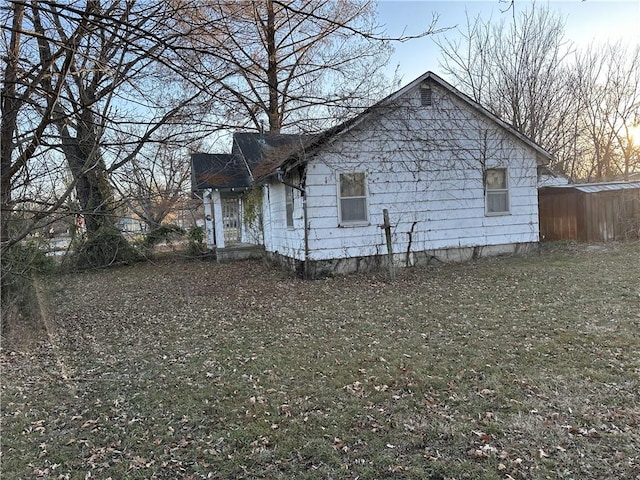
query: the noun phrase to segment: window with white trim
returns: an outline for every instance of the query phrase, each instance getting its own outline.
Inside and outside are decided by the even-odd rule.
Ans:
[[[294,198],[294,188],[288,185],[285,185],[285,201],[286,219],[286,223],[287,227],[293,227]]]
[[[492,168],[485,171],[485,187],[486,209],[486,214],[505,214],[509,213],[509,201],[508,176],[506,168]]]
[[[340,217],[340,224],[350,224],[367,222],[366,178],[364,173],[345,173],[339,175],[339,195]]]

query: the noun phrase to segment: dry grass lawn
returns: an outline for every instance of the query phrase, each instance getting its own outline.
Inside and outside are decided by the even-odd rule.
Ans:
[[[48,337],[2,347],[2,477],[9,479],[46,478],[55,479],[257,479],[374,479],[385,478],[452,479],[640,479],[640,243],[594,249],[555,247],[525,258],[506,258],[401,271],[393,284],[382,275],[357,275],[305,282],[255,261],[228,264],[170,261],[42,279]]]

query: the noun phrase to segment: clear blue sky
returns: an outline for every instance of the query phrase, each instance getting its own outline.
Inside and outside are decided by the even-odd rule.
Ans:
[[[586,46],[593,41],[614,41],[621,40],[636,44],[640,43],[640,0],[538,0],[536,4],[558,11],[566,22],[566,36],[578,46]],[[386,26],[388,36],[395,36],[416,34],[426,29],[431,22],[433,14],[439,15],[438,28],[459,26],[463,29],[466,23],[465,10],[473,19],[479,14],[483,20],[490,20],[497,23],[514,15],[512,11],[503,12],[508,5],[497,0],[488,0],[464,1],[460,0],[438,1],[416,0],[380,0],[378,7],[380,23]],[[389,75],[392,75],[398,64],[403,86],[428,70],[439,73],[440,50],[432,38],[428,37],[423,39],[413,40],[395,46],[396,51],[389,65]],[[531,5],[531,0],[515,0],[516,9],[523,9]],[[440,35],[455,36],[456,30],[452,29]]]

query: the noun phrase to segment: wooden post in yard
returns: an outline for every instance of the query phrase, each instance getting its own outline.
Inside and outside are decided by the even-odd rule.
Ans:
[[[386,242],[387,246],[388,256],[388,264],[390,279],[393,280],[395,279],[395,271],[393,261],[393,253],[391,232],[391,228],[390,224],[388,210],[383,208],[383,217],[384,223],[383,227],[385,231]]]

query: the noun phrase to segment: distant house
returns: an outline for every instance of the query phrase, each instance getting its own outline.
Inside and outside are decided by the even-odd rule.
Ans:
[[[127,212],[126,216],[123,216],[118,219],[116,223],[117,228],[124,233],[129,233],[131,234],[144,232],[146,228],[145,224],[138,216],[131,212]]]
[[[253,236],[237,234],[235,239],[262,243],[269,258],[294,268],[309,277],[371,269],[383,265],[389,257],[383,222],[383,210],[388,212],[393,263],[399,266],[425,264],[435,259],[446,261],[527,250],[538,242],[538,169],[551,159],[547,152],[434,74],[428,72],[352,119],[314,137],[250,134],[236,134],[231,155],[196,154],[192,158],[194,173],[193,187],[210,205],[211,245],[228,245],[223,235],[227,216],[222,201],[225,196],[236,198],[238,213],[243,210],[243,199],[251,188],[260,192],[261,201],[259,234]],[[246,219],[238,214],[239,229]]]
[[[640,238],[640,181],[634,182],[617,182],[573,184],[540,188],[539,199],[540,232],[542,240],[573,240],[585,242],[605,242],[613,240],[626,240]]]

